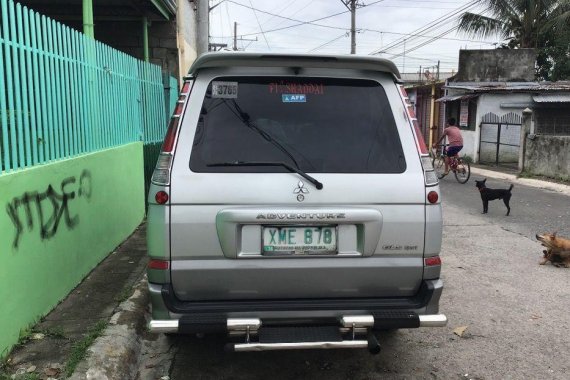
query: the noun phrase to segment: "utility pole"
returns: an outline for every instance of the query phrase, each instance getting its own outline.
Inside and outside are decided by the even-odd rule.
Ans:
[[[437,69],[437,73],[435,79],[432,83],[431,89],[430,106],[430,113],[429,136],[429,146],[433,146],[432,145],[435,139],[434,135],[434,131],[438,129],[438,126],[435,125],[435,107],[436,89],[436,85],[439,81],[440,62],[438,59]]]
[[[236,51],[238,50],[237,43],[238,40],[241,41],[247,41],[254,42],[258,41],[258,40],[257,36],[255,39],[248,39],[240,37],[238,39],[237,35],[237,22],[234,22],[233,42],[233,50]]]
[[[406,39],[404,39],[403,44],[403,62],[402,73],[406,72],[405,71],[405,62],[406,54],[405,56],[406,52]]]
[[[233,50],[236,51],[237,51],[237,22],[234,22],[234,27],[233,44]]]
[[[209,45],[209,13],[210,9],[209,7],[208,0],[199,0],[197,10],[197,54],[199,55],[208,51]]]
[[[351,22],[351,54],[356,54],[356,0],[350,0]]]
[[[347,8],[351,13],[351,49],[350,54],[356,54],[356,16],[357,0],[341,0],[341,1]]]

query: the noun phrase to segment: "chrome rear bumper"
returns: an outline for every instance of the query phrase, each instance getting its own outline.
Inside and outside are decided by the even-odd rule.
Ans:
[[[420,327],[443,327],[447,325],[447,317],[443,314],[436,314],[432,315],[419,315],[420,325]]]
[[[243,319],[239,318],[228,318],[223,329],[229,332],[246,332],[246,326],[256,327],[251,331],[259,329],[262,323],[260,319],[254,318]],[[339,324],[344,327],[363,328],[372,328],[374,325],[374,317],[371,315],[364,315],[360,316],[345,316],[340,319]],[[151,320],[149,324],[149,331],[155,333],[175,333],[179,332],[180,325],[179,320]],[[433,314],[431,315],[419,315],[419,327],[442,327],[447,325],[447,317],[443,314]]]

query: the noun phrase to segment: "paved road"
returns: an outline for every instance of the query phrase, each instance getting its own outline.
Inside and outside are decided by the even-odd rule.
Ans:
[[[536,233],[558,230],[562,236],[570,236],[570,197],[553,191],[520,185],[515,185],[512,191],[513,195],[510,202],[511,208],[510,216],[505,216],[506,209],[501,199],[490,202],[489,207],[489,212],[483,219],[500,227],[533,239]],[[482,211],[482,202],[478,191],[475,186],[474,180],[480,180],[485,178],[477,175],[472,175],[470,181],[463,185],[456,182],[452,176],[447,177],[442,180],[442,189],[444,204],[462,208],[464,213],[471,215],[479,215]],[[490,188],[508,188],[510,182],[488,178],[485,185]]]
[[[503,203],[492,202],[487,215],[481,215],[481,201],[472,181],[462,186],[450,178],[442,182],[445,219],[443,250],[445,288],[440,310],[448,315],[450,322],[446,328],[403,330],[379,335],[384,351],[376,357],[359,350],[244,353],[225,353],[222,348],[224,339],[199,339],[192,337],[160,338],[147,344],[145,351],[145,368],[141,374],[143,379],[169,374],[171,379],[401,379],[567,379],[570,372],[570,335],[568,331],[570,324],[570,270],[538,265],[541,247],[532,239],[537,231],[557,229],[570,236],[570,197],[539,189],[517,186],[513,191],[511,216],[506,218]],[[507,183],[489,179],[489,187],[507,187]],[[454,328],[468,326],[461,338],[453,332]]]

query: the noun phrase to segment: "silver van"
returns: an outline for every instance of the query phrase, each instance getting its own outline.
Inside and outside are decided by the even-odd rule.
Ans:
[[[151,331],[171,333],[222,333],[228,335],[228,349],[239,351],[311,348],[369,348],[372,353],[380,350],[374,331],[389,329],[443,326],[448,322],[437,306],[442,292],[440,249],[442,236],[442,213],[438,180],[396,67],[391,61],[370,57],[260,54],[229,52],[204,54],[196,60],[186,78],[153,175],[148,201],[148,278],[152,309]]]

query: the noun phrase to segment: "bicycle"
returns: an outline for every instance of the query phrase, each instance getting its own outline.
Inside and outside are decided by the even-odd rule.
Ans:
[[[449,164],[451,172],[452,170],[456,179],[459,183],[464,184],[469,180],[470,176],[470,164],[461,157],[456,155],[449,157],[450,161]],[[439,179],[445,177],[445,145],[438,145],[442,148],[440,153],[438,148],[432,148],[432,163],[435,170]]]

